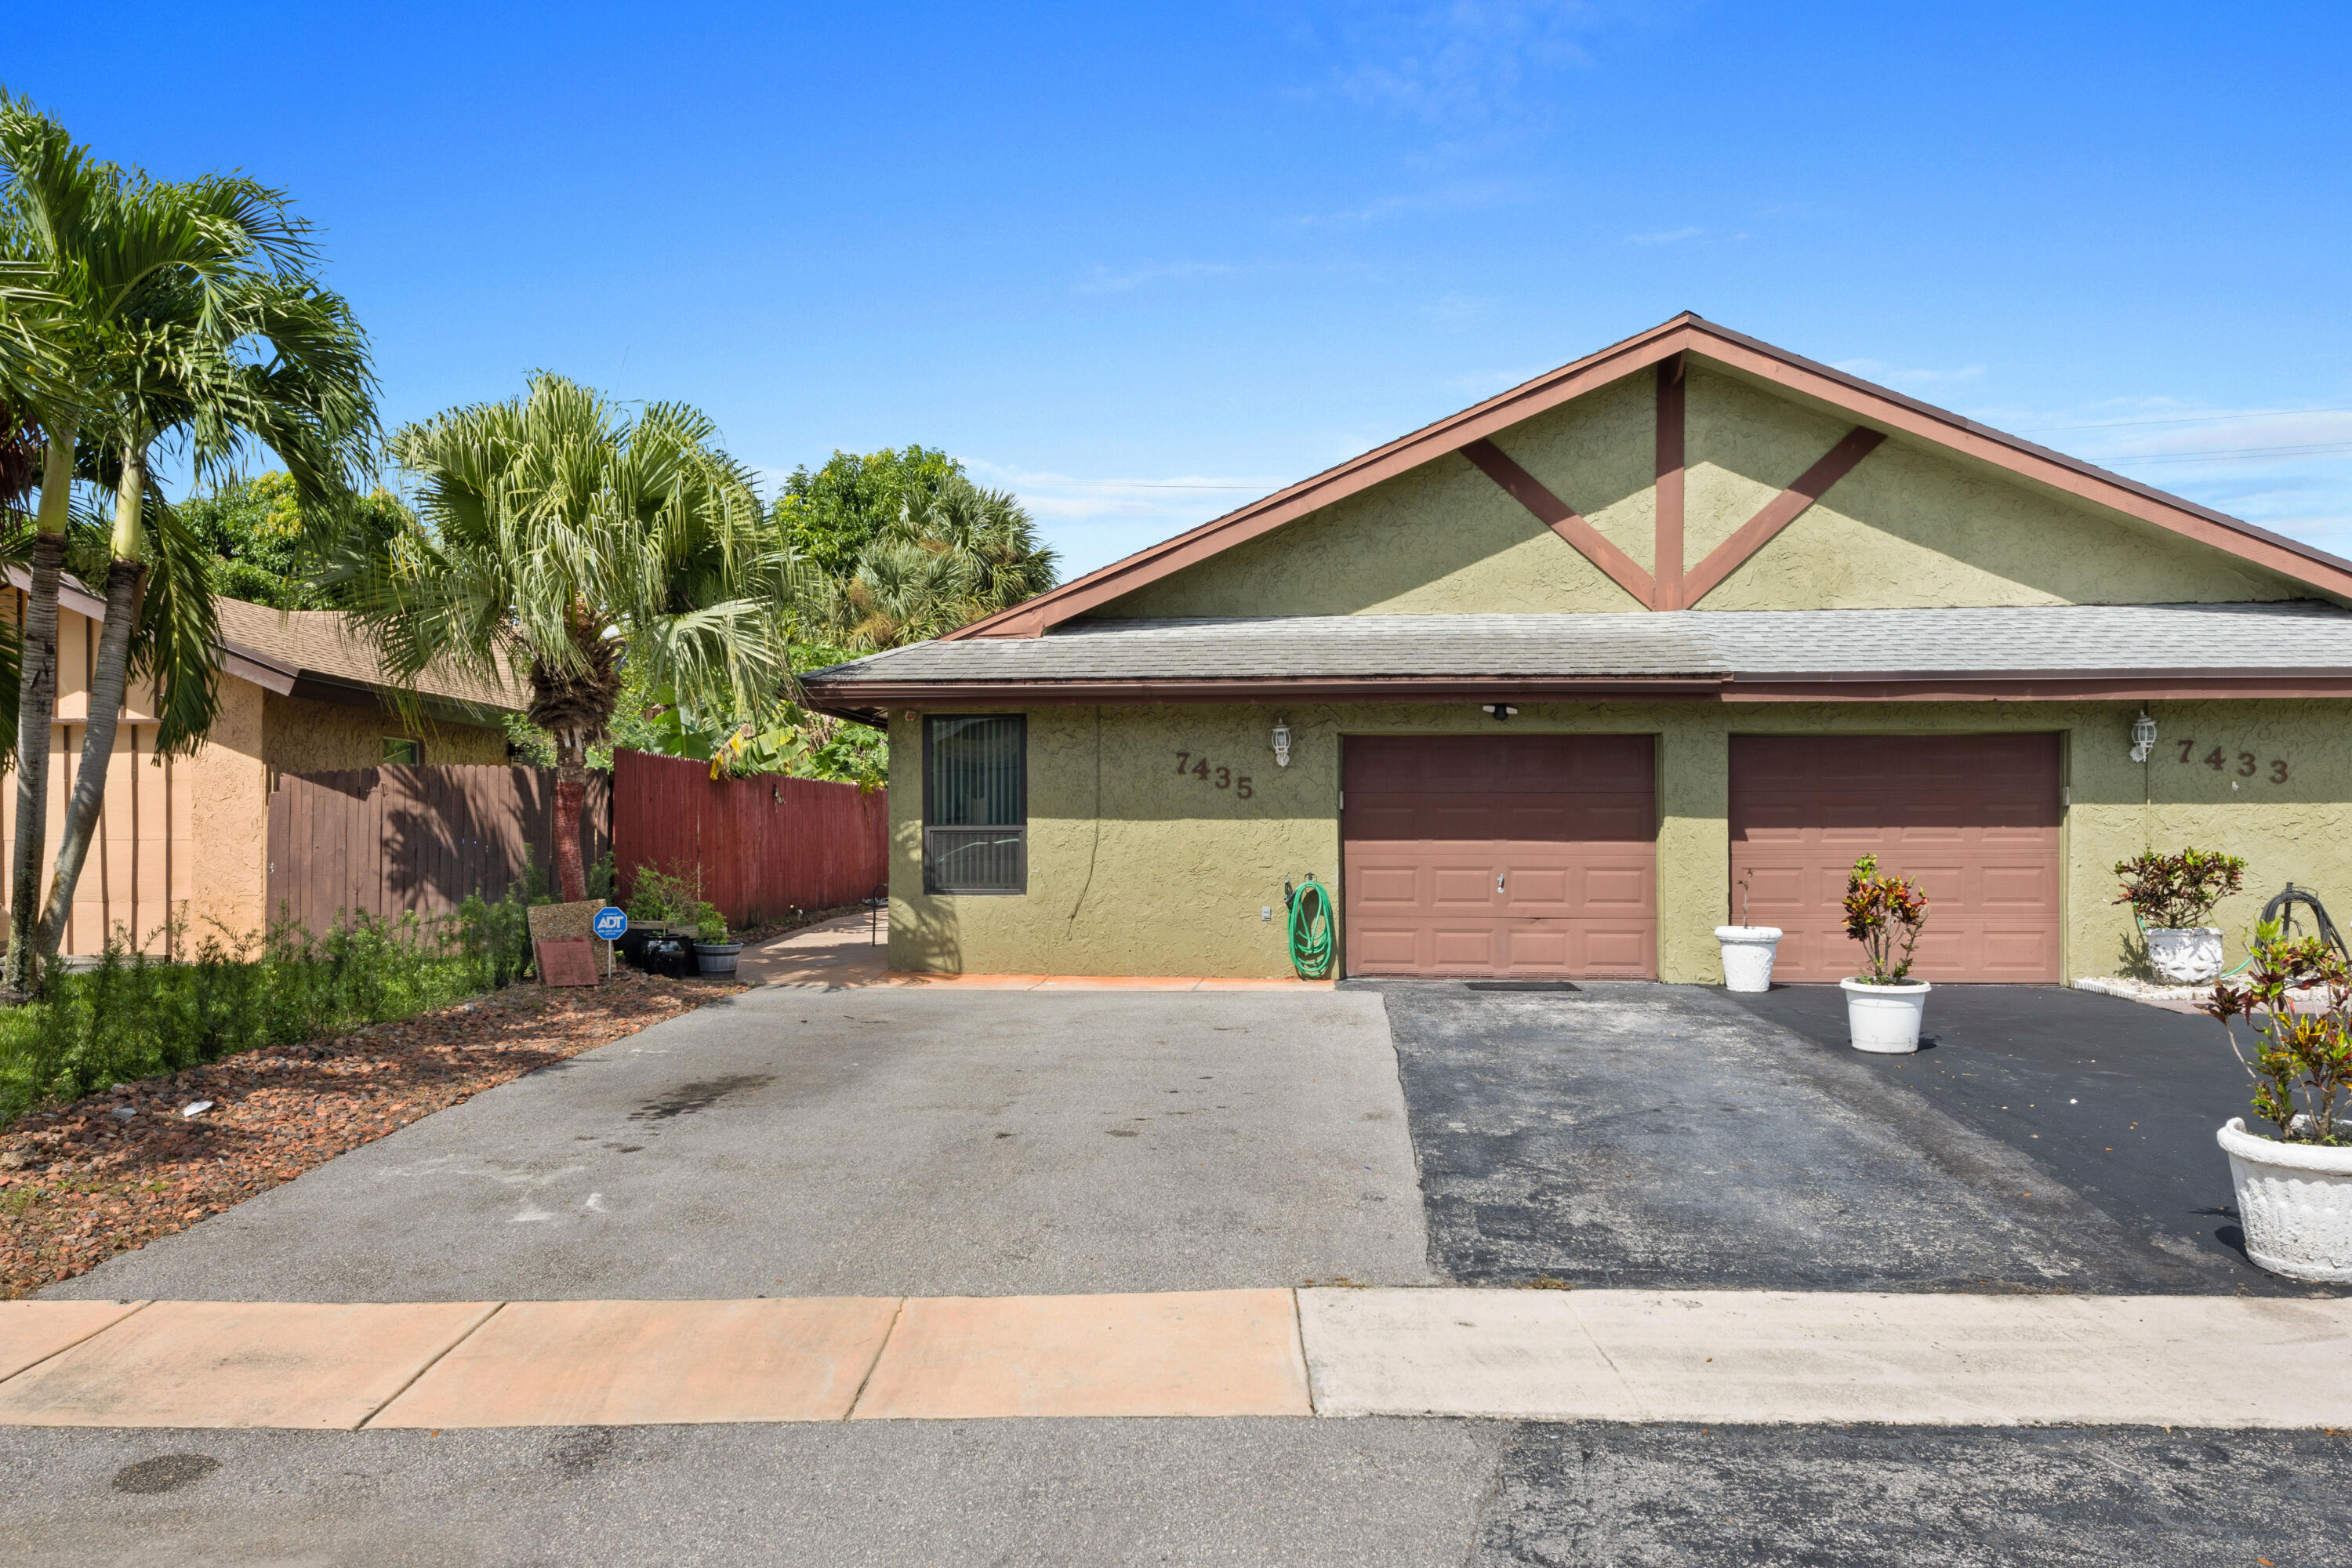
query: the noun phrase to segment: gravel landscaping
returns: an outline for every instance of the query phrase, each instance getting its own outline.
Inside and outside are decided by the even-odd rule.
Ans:
[[[0,1136],[0,1300],[20,1297],[83,1273],[111,1256],[188,1227],[351,1150],[488,1089],[740,991],[740,986],[667,980],[625,972],[596,989],[551,993],[522,984],[457,1006],[297,1047],[259,1050],[94,1095],[60,1109],[29,1116]],[[192,1117],[182,1111],[201,1100],[213,1106]]]

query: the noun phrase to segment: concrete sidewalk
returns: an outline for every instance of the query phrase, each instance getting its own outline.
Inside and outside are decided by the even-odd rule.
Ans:
[[[2125,1425],[2317,1429],[2352,1425],[2352,1300],[1427,1289],[1197,1291],[1092,1296],[398,1304],[28,1301],[0,1304],[0,1426],[445,1428],[1034,1417],[1439,1415],[1719,1424]]]

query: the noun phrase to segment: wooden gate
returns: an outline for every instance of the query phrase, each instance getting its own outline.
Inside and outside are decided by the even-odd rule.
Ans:
[[[488,765],[389,765],[376,768],[281,776],[269,799],[268,894],[269,919],[295,918],[314,932],[326,931],[344,911],[364,911],[379,917],[453,910],[469,893],[497,899],[534,866],[552,879],[554,773],[551,769]],[[591,773],[583,814],[582,844],[584,861],[591,866],[610,849],[611,793],[609,775]]]

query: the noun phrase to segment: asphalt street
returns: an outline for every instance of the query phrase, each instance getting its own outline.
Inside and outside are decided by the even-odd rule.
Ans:
[[[1972,1024],[1966,987],[1938,992],[1939,1047],[1916,1058],[1870,1057],[1846,1045],[1841,1017],[1834,1045],[1703,987],[1594,984],[1574,992],[1474,990],[1456,982],[1354,983],[1384,994],[1411,1109],[1435,1268],[1462,1282],[1518,1284],[1543,1279],[1619,1286],[1928,1290],[2016,1289],[2108,1292],[2295,1292],[2225,1247],[2200,1245],[2176,1205],[2159,1222],[2079,1190],[2095,1176],[2109,1200],[2118,1172],[2047,1157],[2032,1121],[1976,1114],[1982,1094],[2011,1104],[2023,1089],[1994,1087],[2014,1053]],[[2208,1203],[2227,1200],[2227,1165],[2212,1185],[2212,1086],[2160,1077],[2126,1085],[2127,1063],[2101,1086],[2110,1110],[2127,1092],[2134,1106],[2179,1103],[2138,1159],[2181,1168]],[[2030,994],[2070,1018],[2078,1000],[2153,1016],[2159,1030],[2200,1022],[2114,1000],[2053,991]],[[1766,999],[1793,1016],[1813,998],[1791,989]]]
[[[2344,1499],[2352,1492],[2352,1440],[2337,1435],[2175,1430],[1836,1428],[1529,1424],[1371,1418],[1349,1421],[1022,1421],[359,1434],[0,1430],[0,1468],[40,1484],[16,1488],[0,1524],[0,1563],[51,1565],[524,1565],[686,1563],[1378,1565],[1772,1568],[1932,1563],[1946,1568],[2200,1568],[2268,1561],[2277,1568],[2336,1568],[2352,1562]]]
[[[1380,997],[1345,994],[953,993],[887,989],[825,993],[771,989],[749,993],[503,1085],[325,1164],[254,1200],[45,1292],[51,1297],[353,1301],[1068,1293],[1296,1285],[1310,1279],[1410,1284],[1430,1279],[1412,1152]]]

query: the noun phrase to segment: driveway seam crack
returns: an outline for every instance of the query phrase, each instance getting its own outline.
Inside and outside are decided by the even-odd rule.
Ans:
[[[898,1300],[891,1321],[841,1418],[845,1422],[854,1418],[857,1408],[903,1317],[908,1298],[901,1295]]]
[[[427,1361],[350,1429],[355,1432],[366,1428],[369,1423],[412,1387],[452,1352],[469,1340],[499,1313],[507,1303],[500,1300]]]

